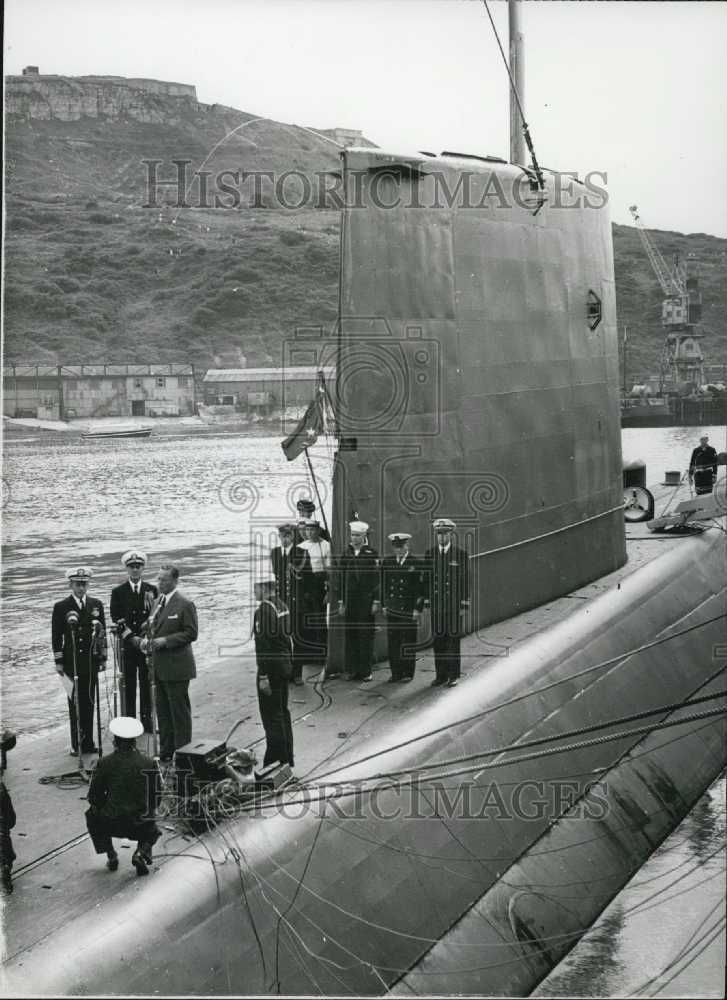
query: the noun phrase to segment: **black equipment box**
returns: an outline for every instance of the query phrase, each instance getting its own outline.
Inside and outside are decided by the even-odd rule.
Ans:
[[[227,776],[223,768],[226,759],[227,749],[226,743],[212,740],[198,740],[189,743],[175,751],[175,768],[177,772],[191,772],[190,777],[194,782],[212,782],[222,780]]]
[[[270,791],[275,790],[285,784],[290,780],[292,774],[289,764],[284,764],[275,763],[255,772],[255,785],[257,791]]]

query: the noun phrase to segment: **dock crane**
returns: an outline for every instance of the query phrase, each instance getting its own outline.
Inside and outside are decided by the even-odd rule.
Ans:
[[[698,281],[697,277],[688,277],[686,263],[676,255],[670,268],[642,223],[635,204],[628,208],[633,218],[643,246],[664,294],[662,306],[662,322],[666,335],[660,364],[659,391],[660,395],[669,389],[675,390],[690,383],[699,387],[704,382],[703,359],[697,326],[701,318],[702,307]]]

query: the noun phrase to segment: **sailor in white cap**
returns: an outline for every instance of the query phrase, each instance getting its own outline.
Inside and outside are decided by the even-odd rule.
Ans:
[[[379,595],[380,589],[378,552],[367,542],[368,523],[358,520],[349,522],[350,543],[341,557],[337,591],[339,615],[343,616],[345,632],[344,654],[346,670],[350,679],[367,682],[373,680],[372,669],[374,629],[374,615],[381,610]]]
[[[107,853],[107,869],[114,871],[118,869],[118,856],[113,846],[112,837],[118,837],[137,841],[137,847],[132,857],[132,864],[140,876],[148,874],[148,868],[152,861],[152,847],[161,834],[154,819],[160,789],[159,773],[154,761],[136,748],[136,739],[144,733],[143,725],[135,718],[122,716],[112,720],[109,727],[114,737],[114,753],[101,758],[93,774],[87,797],[90,803],[86,816],[87,827],[97,854]]]
[[[288,687],[292,674],[292,645],[290,635],[289,610],[285,604],[276,594],[276,582],[274,574],[262,574],[254,583],[255,598],[259,603],[254,615],[253,630],[257,668],[256,684],[260,714],[266,737],[265,766],[277,762],[294,766],[294,757],[292,725],[288,705]]]
[[[390,682],[409,682],[414,678],[419,618],[427,595],[423,563],[409,552],[411,534],[404,532],[396,532],[388,535],[388,539],[392,546],[392,554],[384,558],[381,565],[381,595],[384,614],[386,618],[388,655],[391,672]]]
[[[93,712],[99,672],[105,670],[107,653],[104,608],[101,601],[88,595],[88,587],[93,574],[89,567],[80,564],[68,570],[65,574],[71,590],[71,594],[54,605],[52,615],[52,644],[56,673],[76,680],[73,697],[68,699],[72,755],[97,752],[93,737]],[[76,714],[76,701],[80,711]]]
[[[136,716],[136,700],[137,678],[139,690],[139,715],[146,732],[152,732],[151,694],[146,659],[139,649],[143,625],[147,620],[158,594],[157,587],[141,579],[147,562],[147,555],[139,549],[132,549],[122,554],[121,563],[127,572],[128,579],[111,590],[110,615],[115,625],[121,648],[121,680],[120,687],[122,712],[127,716]]]
[[[429,601],[431,605],[432,627],[434,635],[435,678],[431,686],[436,687],[447,684],[450,688],[457,685],[461,669],[460,642],[463,631],[463,618],[469,606],[469,570],[467,553],[452,542],[456,525],[450,518],[438,518],[432,523],[437,543],[425,553],[425,562],[429,583]]]

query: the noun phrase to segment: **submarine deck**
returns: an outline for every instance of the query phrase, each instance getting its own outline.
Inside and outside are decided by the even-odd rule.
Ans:
[[[159,820],[163,835],[157,845],[151,878],[138,880],[131,865],[132,844],[120,842],[121,870],[113,875],[104,868],[104,857],[95,856],[84,828],[85,788],[40,784],[38,778],[73,770],[75,759],[68,756],[68,738],[66,725],[41,738],[21,738],[9,758],[6,780],[19,819],[12,835],[17,857],[14,874],[14,894],[6,900],[3,913],[4,961],[19,955],[81,913],[85,913],[133,883],[148,884],[167,859],[187,849],[195,841],[168,819]],[[308,671],[304,687],[291,687],[290,707],[294,722],[297,775],[310,777],[340,762],[356,760],[358,746],[380,727],[392,726],[435,700],[448,697],[447,690],[431,690],[428,683],[434,676],[433,655],[429,649],[417,658],[417,674],[412,685],[387,685],[387,663],[379,663],[371,684],[350,683],[336,677],[321,681],[317,672]],[[688,543],[687,538],[652,534],[643,523],[626,524],[628,562],[620,569],[561,598],[491,626],[462,641],[463,678],[487,669],[492,659],[506,656],[527,640],[558,623],[605,592],[618,588],[627,577],[668,550]],[[253,656],[224,659],[203,667],[192,687],[195,737],[222,740],[237,719],[244,720],[231,741],[232,745],[252,747],[263,739],[258,716]],[[658,515],[689,496],[686,488],[652,486]]]

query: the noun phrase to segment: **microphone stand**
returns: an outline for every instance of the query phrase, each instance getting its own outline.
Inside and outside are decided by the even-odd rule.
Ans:
[[[100,760],[103,755],[100,700],[99,675],[98,667],[94,670],[93,658],[94,652],[98,652],[96,644],[100,639],[101,627],[100,622],[95,622],[93,628],[93,635],[89,650],[89,671],[90,681],[95,697],[96,716],[98,741],[98,756]]]
[[[75,714],[75,722],[77,745],[77,750],[79,765],[78,774],[84,781],[89,782],[88,775],[83,762],[82,743],[80,716],[79,689],[79,682],[77,666],[77,649],[76,644],[78,623],[69,625],[71,629],[72,663],[73,695],[73,706]]]
[[[118,715],[117,674],[117,659],[120,655],[119,649],[120,641],[115,624],[110,627],[113,635],[112,644],[113,670],[113,715],[115,719]],[[122,697],[122,706],[125,703]]]
[[[151,720],[152,726],[152,756],[156,761],[159,755],[157,731],[156,688],[156,682],[154,664],[154,648],[153,646],[156,615],[147,619],[147,667],[149,679]]]

